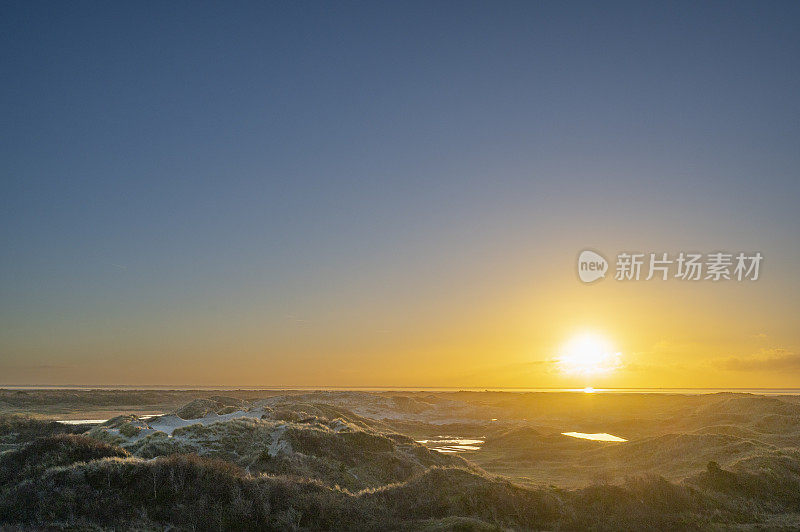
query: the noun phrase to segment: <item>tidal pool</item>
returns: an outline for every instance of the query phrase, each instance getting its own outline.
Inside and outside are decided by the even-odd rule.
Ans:
[[[454,437],[443,437],[437,439],[417,440],[416,442],[424,445],[435,451],[442,453],[454,453],[468,451],[478,451],[485,440],[477,439],[470,439]]]
[[[74,419],[56,420],[60,423],[72,425],[89,424],[100,424],[104,423],[110,419],[108,418],[101,419]],[[141,420],[146,421],[162,415],[158,413],[151,414],[143,414],[137,416]]]
[[[572,437],[576,438],[585,439],[596,441],[619,442],[624,442],[629,441],[623,438],[606,433],[593,433],[571,432],[564,432],[563,435]]]

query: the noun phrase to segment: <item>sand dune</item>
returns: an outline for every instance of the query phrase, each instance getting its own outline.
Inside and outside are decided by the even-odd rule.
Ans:
[[[594,395],[548,393],[316,392],[268,393],[234,392],[180,392],[186,403],[174,405],[175,393],[163,393],[160,416],[119,415],[96,425],[71,425],[7,414],[0,417],[0,513],[3,525],[46,526],[55,524],[195,528],[203,522],[210,528],[350,528],[477,529],[495,526],[519,529],[600,529],[731,528],[744,526],[791,527],[800,524],[800,449],[797,444],[800,407],[795,398],[729,394],[698,396],[644,394]],[[64,392],[87,419],[98,411],[113,411],[113,393]],[[13,408],[54,415],[46,409],[56,392],[15,396]],[[612,433],[628,441],[612,442],[572,438],[562,432]],[[152,394],[125,391],[117,399],[125,403],[154,400]],[[481,442],[438,453],[437,441]]]

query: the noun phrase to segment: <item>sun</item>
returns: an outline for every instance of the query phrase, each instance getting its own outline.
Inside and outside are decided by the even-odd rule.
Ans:
[[[600,375],[610,373],[621,367],[621,353],[614,351],[610,343],[603,337],[593,334],[582,334],[571,339],[562,347],[556,360],[556,364],[560,372],[567,375],[584,376]]]

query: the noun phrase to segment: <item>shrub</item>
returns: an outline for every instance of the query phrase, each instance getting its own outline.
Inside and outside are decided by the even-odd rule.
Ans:
[[[89,429],[92,426],[88,424],[75,425],[67,424],[54,421],[37,419],[32,417],[20,414],[0,414],[0,443],[15,444],[25,443],[36,438],[50,436],[58,434],[74,434],[81,433]]]
[[[121,448],[106,444],[82,435],[72,435],[63,434],[35,440],[19,449],[0,455],[0,485],[9,485],[41,474],[48,468],[110,457],[126,457],[130,454]]]

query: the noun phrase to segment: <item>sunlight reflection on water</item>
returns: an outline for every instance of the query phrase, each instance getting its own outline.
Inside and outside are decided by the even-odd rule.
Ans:
[[[468,451],[478,451],[485,440],[475,439],[471,439],[448,437],[449,438],[418,440],[415,442],[425,445],[431,449],[441,453],[454,453]]]
[[[629,441],[623,438],[606,433],[592,433],[570,432],[564,432],[561,434],[568,436],[576,438],[585,439],[596,441],[619,442],[624,442]]]

